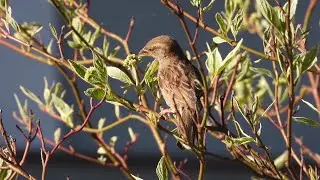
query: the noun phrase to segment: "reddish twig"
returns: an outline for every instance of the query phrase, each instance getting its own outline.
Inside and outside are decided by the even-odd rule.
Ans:
[[[99,103],[93,106],[91,102],[91,109],[89,111],[87,116],[85,120],[82,124],[82,125],[74,129],[71,129],[65,136],[61,138],[58,142],[53,148],[50,153],[51,154],[53,154],[57,149],[65,140],[81,131],[85,126],[91,117],[94,111],[104,102],[105,98],[103,98],[98,102]],[[92,98],[91,101],[92,103]]]
[[[319,0],[310,0],[310,2],[306,11],[303,25],[303,29],[306,31],[308,27],[310,18],[312,13],[313,13],[313,11],[318,1]]]
[[[63,38],[63,33],[64,35],[63,31],[65,27],[66,26],[62,26],[61,29],[61,31],[58,39],[57,40],[58,47],[61,59],[64,60],[65,59],[63,53],[62,48],[62,44],[64,39]]]
[[[311,151],[311,149],[310,149],[306,146],[303,144],[302,138],[299,138],[295,137],[295,141],[300,147],[300,148],[304,151],[302,152],[306,154],[316,162],[319,167],[320,165],[320,155]]]
[[[301,167],[300,165],[300,173],[299,171],[300,176],[299,180],[303,180],[303,168],[305,163],[304,162],[304,154],[302,148],[300,148],[300,157],[302,165]]]
[[[85,160],[91,162],[103,165],[103,163],[95,158],[90,157],[84,154],[79,153],[77,152],[73,149],[65,147],[62,145],[61,144],[58,148],[58,150],[59,150],[72,156],[77,158]],[[48,144],[53,147],[57,144],[56,143],[50,140],[45,137],[42,137],[43,140],[45,144]],[[42,141],[41,138],[40,133],[38,133],[39,128],[34,128],[32,131],[36,137],[38,137],[40,141]],[[15,119],[21,123],[25,122],[21,119],[15,114],[13,114],[14,119]],[[18,125],[19,129],[21,128]],[[34,136],[33,138],[35,138]]]
[[[12,137],[8,137],[5,129],[3,123],[2,115],[2,111],[0,108],[0,131],[5,143],[6,147],[1,148],[0,153],[0,158],[4,161],[6,162],[7,167],[14,171],[14,173],[20,174],[22,176],[28,179],[34,180],[35,178],[24,170],[24,168],[17,162],[15,141],[14,141]],[[25,151],[26,152],[28,151],[29,147],[30,146],[26,146]],[[8,151],[4,151],[5,148]]]
[[[135,17],[131,17],[128,30],[125,38],[124,41],[128,43],[131,36],[134,25],[134,21],[135,23],[134,18]]]
[[[128,153],[130,148],[136,143],[140,136],[140,135],[136,133],[135,135],[134,133],[134,137],[136,138],[132,139],[130,140],[132,141],[127,142],[125,146],[124,151],[123,159],[126,161],[128,158]]]
[[[33,136],[32,133],[33,130],[31,125],[31,128],[28,128],[28,136],[26,135],[25,134],[21,128],[17,125],[16,126],[16,127],[20,133],[21,133],[24,138],[26,142],[26,145],[24,151],[23,156],[19,163],[21,167],[24,163],[30,148],[31,143],[32,143],[36,136],[38,128],[37,130],[36,128],[36,131]],[[32,122],[30,119],[30,124],[32,124]]]
[[[220,33],[216,30],[212,28],[203,22],[201,21],[199,21],[199,26],[205,30],[216,36],[218,36],[225,40],[232,46],[236,46],[238,42],[235,41],[231,39],[225,37]],[[242,44],[240,47],[242,49],[250,53],[268,60],[275,61],[277,61],[277,57],[273,56],[268,56],[263,53],[248,47]],[[176,4],[168,0],[160,0],[160,1],[176,14],[182,9]],[[182,15],[190,20],[195,23],[197,23],[197,18],[188,13],[184,11],[182,11]],[[317,68],[313,67],[307,71],[320,75],[320,71]]]
[[[223,104],[223,108],[225,107],[228,99],[229,94],[230,94],[234,84],[236,80],[236,75],[238,70],[238,66],[241,60],[244,55],[245,54],[240,54],[236,56],[235,59],[236,63],[234,67],[234,71],[233,72],[230,80],[228,84],[227,90],[224,96]]]

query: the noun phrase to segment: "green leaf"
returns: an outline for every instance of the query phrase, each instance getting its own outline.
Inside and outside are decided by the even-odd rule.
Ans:
[[[18,107],[19,113],[21,117],[23,120],[27,120],[28,119],[27,106],[27,102],[26,100],[24,105],[23,107],[17,95],[15,94],[14,93],[14,97]]]
[[[245,137],[250,139],[251,138],[254,142],[253,138],[243,131],[243,130],[239,123],[235,120],[233,120],[234,123],[237,130],[240,131],[241,136]]]
[[[95,31],[90,38],[90,40],[86,42],[90,43],[89,44],[89,45],[93,46],[95,41],[96,41],[96,38],[97,40],[101,33],[101,27],[99,26]]]
[[[103,80],[103,81],[107,83],[108,81],[107,67],[103,60],[97,56],[97,55],[93,53],[93,58],[94,56],[93,63],[94,67],[98,70],[100,75]]]
[[[240,47],[243,41],[243,39],[241,39],[236,46],[226,57],[222,62],[216,73],[219,74],[225,69],[228,65],[235,57],[240,50]]]
[[[61,134],[61,128],[57,128],[54,133],[54,140],[56,144],[59,142]]]
[[[39,32],[40,32],[43,27],[43,26],[36,22],[27,22],[29,23],[24,22],[21,26],[20,30],[15,32],[14,35],[16,38],[26,43],[31,44],[32,40],[31,40],[34,35]]]
[[[78,63],[74,61],[68,60],[69,63],[73,69],[76,74],[83,79],[84,79],[87,69],[84,65],[80,64],[78,64]]]
[[[118,105],[114,105],[114,111],[115,115],[118,119],[122,119],[121,118],[120,106]]]
[[[243,11],[241,10],[239,10],[235,16],[232,21],[231,27],[231,31],[235,40],[236,40],[236,37],[242,25],[243,17]]]
[[[298,2],[298,0],[291,0],[290,13],[290,18],[291,20],[294,16],[295,15]],[[283,7],[283,8],[287,13],[288,11],[288,2],[286,2],[286,3]]]
[[[136,180],[144,180],[142,178],[135,176],[132,174],[130,175]]]
[[[128,131],[130,138],[132,142],[136,141],[137,137],[132,128],[130,127],[128,127]]]
[[[159,66],[159,62],[157,61],[152,61],[152,62],[149,66],[147,71],[146,72],[142,81],[142,82],[147,81],[145,82],[149,82],[153,81],[154,76],[155,78],[155,74],[157,71]]]
[[[129,108],[131,107],[130,103],[124,99],[123,99],[117,95],[110,91],[108,92],[107,93],[105,98],[106,102],[107,102],[111,104],[125,106],[123,107]],[[99,88],[89,88],[84,92],[86,96],[99,100],[103,98],[105,94],[105,91],[103,89]]]
[[[186,53],[185,53],[188,60],[190,61],[192,58],[192,57],[189,51],[187,50],[186,49]]]
[[[51,87],[49,89],[48,84],[46,77],[44,77],[44,85],[45,83],[43,94],[45,106],[47,110],[51,113],[54,113],[53,106],[53,100],[52,96],[53,94],[61,98],[63,98],[66,91],[63,89],[63,85],[60,82],[56,83],[52,83]]]
[[[222,31],[223,35],[226,36],[227,34],[227,26],[228,28],[227,22],[222,16],[220,13],[217,13],[215,16],[217,22],[221,31]]]
[[[293,120],[297,122],[301,123],[315,127],[319,127],[320,125],[320,123],[314,120],[304,117],[293,117]]]
[[[63,87],[62,83],[59,82],[55,84],[54,89],[54,94],[60,97],[61,98],[63,98],[64,94],[63,93]]]
[[[97,151],[98,154],[103,155],[107,154],[106,150],[102,147],[99,147]]]
[[[106,118],[100,118],[98,122],[98,126],[97,124],[98,129],[102,129],[104,124],[106,120]]]
[[[82,41],[77,34],[76,34],[73,30],[71,34],[72,36],[72,41],[68,41],[66,42],[70,45],[68,46],[72,45],[68,43],[71,42],[73,42],[74,47],[75,46],[74,48],[78,49],[82,49],[83,47],[83,43]]]
[[[42,30],[43,26],[40,24],[36,22],[31,22],[27,23],[24,23],[20,26],[32,37],[36,34]]]
[[[53,43],[53,39],[51,38],[49,43],[47,47],[46,48],[48,53],[51,54],[52,54],[52,53],[53,49],[52,51],[53,46],[52,48]]]
[[[275,50],[277,51],[277,60],[278,58],[280,68],[283,73],[284,73],[285,77],[288,77],[288,72],[287,74],[286,68],[285,61],[280,50],[279,49]]]
[[[234,0],[225,0],[225,4],[226,16],[228,17],[232,17],[236,9],[236,2],[235,4]]]
[[[164,156],[162,156],[159,161],[156,168],[156,173],[158,177],[159,180],[166,180],[170,179],[168,177],[168,171],[164,160]]]
[[[117,141],[118,139],[118,137],[116,136],[112,136],[110,139],[109,145],[110,145],[112,149],[114,149]]]
[[[315,111],[320,114],[320,110],[317,109],[314,105],[307,101],[303,99],[302,100],[302,101]]]
[[[49,27],[53,36],[54,36],[57,41],[58,39],[58,38],[56,30],[52,24],[50,23],[49,22]]]
[[[310,180],[319,180],[318,169],[318,167],[317,166],[311,167],[313,166],[309,165],[308,170],[308,172],[310,176]],[[320,156],[318,154],[315,155]]]
[[[72,36],[72,32],[74,31],[70,30],[68,32],[63,35],[63,39],[67,39],[71,34]]]
[[[51,97],[51,93],[49,89],[45,88],[44,91],[43,95],[44,93],[44,98],[46,106],[50,103]]]
[[[191,5],[196,7],[200,7],[202,4],[203,0],[190,0]]]
[[[265,75],[271,78],[273,78],[273,74],[267,69],[263,68],[260,68],[250,67],[250,70],[257,74]]]
[[[282,33],[285,29],[285,23],[281,20],[283,16],[284,16],[282,11],[276,9],[269,4],[268,1],[264,0],[257,0],[257,5],[259,9],[264,17],[270,24],[274,25],[277,30]]]
[[[210,11],[212,7],[214,2],[215,2],[215,0],[211,0],[208,5],[203,8],[203,11],[206,12]]]
[[[251,137],[240,137],[238,138],[230,138],[231,142],[232,140],[233,145],[242,145],[247,144],[251,142],[254,142],[254,139]]]
[[[99,88],[89,88],[84,92],[86,96],[96,99],[100,100],[101,99],[102,99],[105,93],[105,91],[103,89]]]
[[[103,55],[106,57],[108,57],[108,53],[110,44],[107,40],[105,36],[104,37],[102,51],[103,49]]]
[[[87,31],[89,32],[83,34],[83,39],[87,42],[89,42],[90,41],[92,32],[91,31]],[[81,42],[82,43],[83,43],[82,39]]]
[[[69,106],[64,100],[53,94],[53,101],[55,108],[58,112],[61,118],[66,124],[67,125],[72,128],[74,127],[73,118],[73,113],[74,111],[73,106]]]
[[[102,75],[98,70],[98,69],[92,66],[88,68],[84,77],[84,80],[89,83],[93,85],[97,86],[101,88],[105,88],[108,84],[107,80],[109,79],[107,77]]]
[[[120,69],[116,67],[108,66],[107,68],[108,76],[110,76],[112,78],[119,80],[124,83],[134,85],[134,84],[129,77],[130,76],[125,75],[127,74],[125,73]]]
[[[208,43],[206,43],[208,51],[204,53],[206,53],[207,59],[205,63],[208,70],[210,74],[216,73],[217,75],[218,73],[218,68],[221,66],[222,62],[222,58],[220,53],[218,49],[218,48],[213,49],[215,50],[211,50],[211,48]]]
[[[12,178],[11,175],[12,177],[13,170],[11,169],[1,169],[0,174],[0,179],[7,180]],[[0,167],[7,167],[7,165],[3,163],[5,162],[1,157],[0,162]]]
[[[44,105],[43,104],[39,97],[31,91],[29,89],[25,88],[22,86],[20,86],[21,91],[29,98],[33,101],[35,102],[40,106]]]
[[[213,42],[217,44],[222,44],[220,43],[228,42],[226,40],[218,36],[217,36],[213,38]]]
[[[261,76],[259,80],[258,79],[257,89],[258,89],[255,93],[258,97],[262,99],[263,98],[265,97],[265,93],[267,92],[269,96],[273,99],[274,97],[273,91],[272,91],[268,82],[265,78],[264,76]]]
[[[121,48],[121,46],[117,46],[110,52],[109,56],[112,57],[116,56],[116,55],[119,51]]]
[[[83,24],[80,18],[78,17],[74,17],[72,20],[72,25],[80,34],[82,32],[83,28]]]
[[[277,168],[278,169],[282,169],[285,165],[285,164],[288,160],[288,151],[286,151],[284,152],[274,160],[274,163]]]
[[[120,105],[127,108],[130,108],[131,106],[129,102],[122,98],[112,92],[109,92],[106,97],[105,100],[106,98],[106,102],[107,102],[114,105]]]
[[[319,51],[319,47],[320,47],[318,44],[317,46],[313,48],[305,54],[305,55],[302,61],[301,73],[303,73],[312,67],[317,61],[317,55]]]
[[[6,18],[5,20],[6,24],[10,24],[15,31],[17,32],[21,32],[19,25],[13,17],[12,19],[12,10],[10,6],[7,8],[6,14]],[[10,32],[8,25],[6,25],[8,31]]]
[[[77,49],[78,50],[82,48],[83,47],[80,43],[68,40],[67,42],[68,46],[74,49]]]

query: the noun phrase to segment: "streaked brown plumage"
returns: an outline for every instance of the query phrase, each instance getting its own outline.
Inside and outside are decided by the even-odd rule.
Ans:
[[[184,138],[190,142],[193,141],[192,134],[193,130],[196,130],[194,122],[197,120],[199,109],[201,92],[199,86],[199,82],[201,82],[199,72],[186,57],[178,43],[172,38],[166,35],[162,35],[156,37],[149,41],[139,53],[140,56],[150,56],[159,61],[159,67],[157,77],[159,87],[165,101],[172,111],[177,114],[177,119],[176,124],[180,133]],[[179,116],[181,117],[181,121],[179,121]]]

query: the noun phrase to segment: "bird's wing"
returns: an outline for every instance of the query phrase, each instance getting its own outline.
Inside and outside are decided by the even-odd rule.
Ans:
[[[181,107],[185,107],[186,105],[193,110],[195,111],[198,99],[196,92],[196,80],[197,76],[195,74],[195,70],[192,64],[187,64],[182,62],[180,62],[175,64],[167,65],[160,70],[158,76],[159,85],[161,89],[163,95],[168,105],[171,107],[175,104],[178,108]]]

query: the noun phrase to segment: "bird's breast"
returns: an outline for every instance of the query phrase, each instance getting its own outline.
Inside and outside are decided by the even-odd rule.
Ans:
[[[187,108],[194,109],[197,103],[197,99],[196,92],[194,84],[194,79],[190,79],[189,74],[190,69],[186,68],[186,64],[177,64],[171,63],[173,64],[167,65],[160,64],[158,71],[158,85],[163,97],[167,104],[170,108],[174,109],[174,107],[181,108]],[[180,62],[183,63],[183,61]]]

